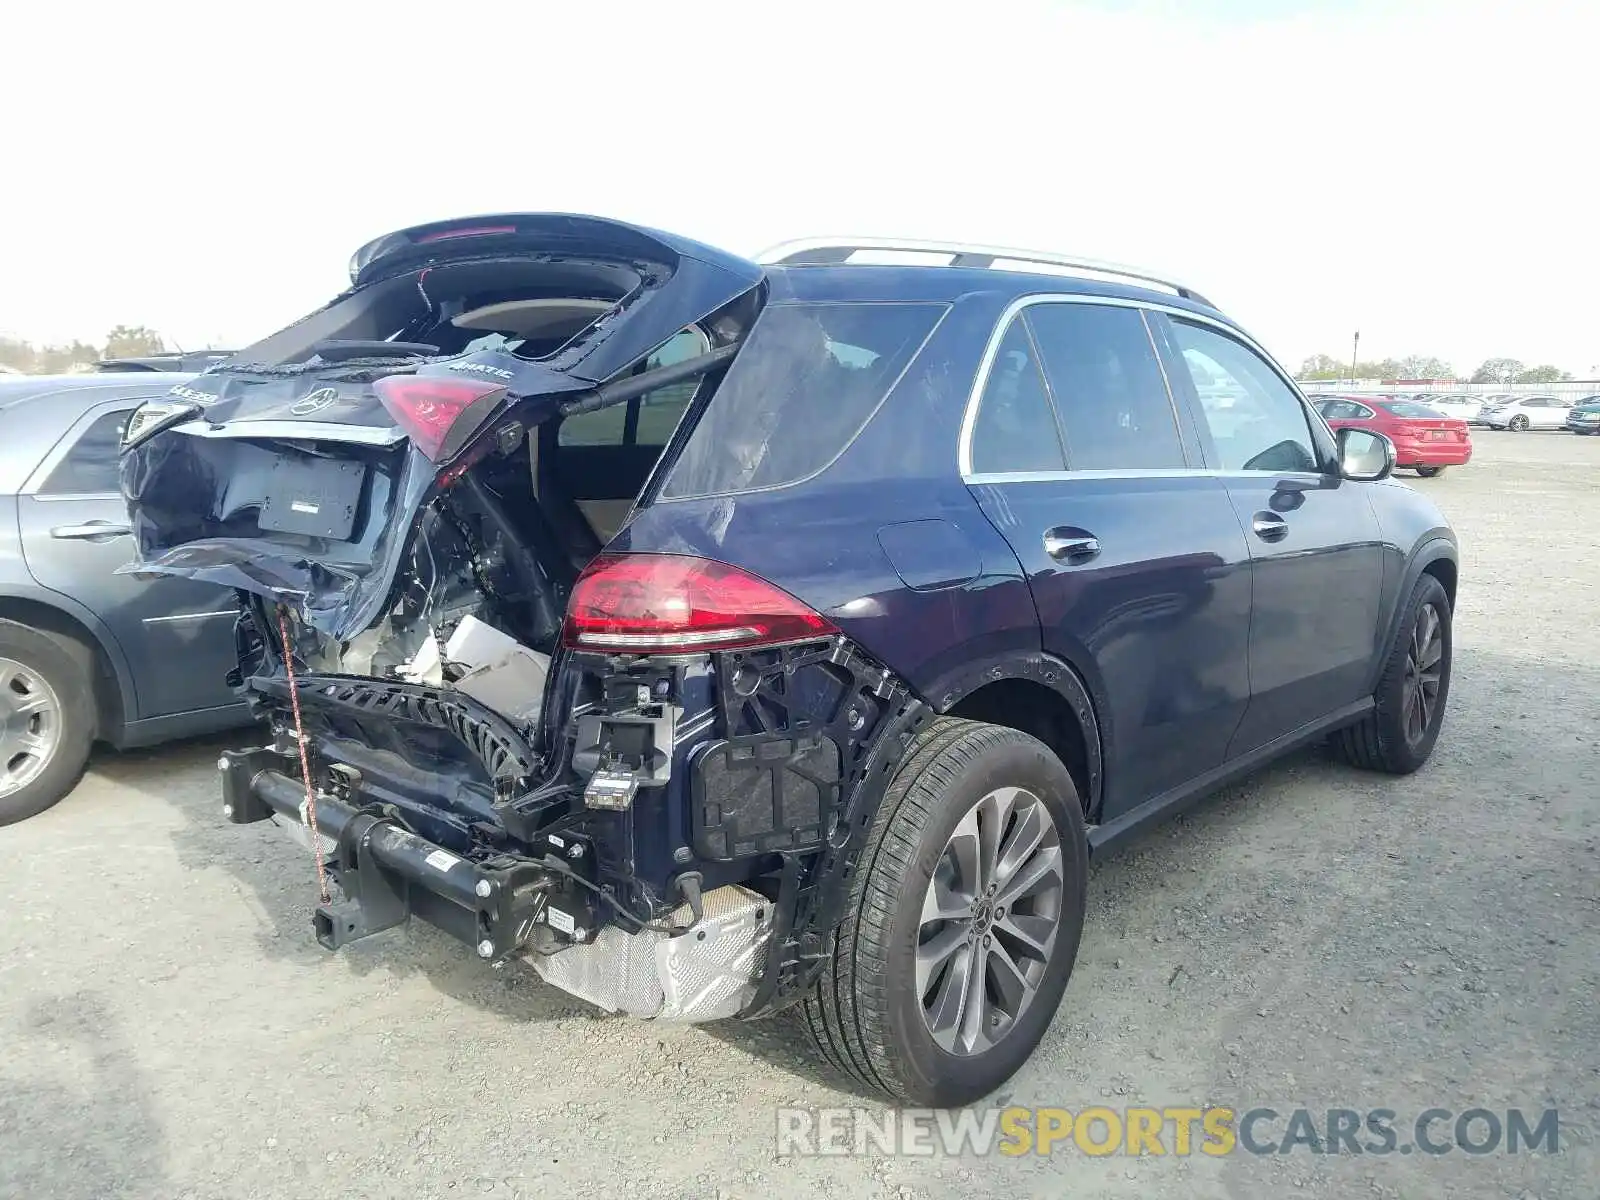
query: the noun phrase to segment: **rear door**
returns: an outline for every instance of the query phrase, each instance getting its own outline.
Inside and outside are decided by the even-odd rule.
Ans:
[[[24,557],[31,575],[43,586],[75,598],[95,612],[116,637],[132,669],[139,708],[129,719],[154,717],[235,703],[224,677],[236,664],[232,632],[237,607],[229,590],[176,578],[145,580],[113,573],[133,557],[127,506],[118,488],[118,451],[128,416],[147,396],[136,396],[99,404],[82,415],[36,469],[17,498]]]
[[[1250,704],[1229,751],[1230,757],[1246,753],[1358,700],[1366,684],[1377,637],[1383,565],[1380,531],[1365,487],[1342,479],[1333,467],[1331,443],[1287,378],[1244,338],[1221,325],[1172,312],[1161,321],[1176,361],[1172,373],[1196,414],[1208,463],[1218,472],[1246,534],[1253,567],[1253,608],[1249,638]],[[1224,374],[1239,390],[1245,401],[1226,412],[1205,403],[1192,379]]]
[[[1194,428],[1180,422],[1141,309],[1069,296],[1032,297],[1008,322],[979,383],[962,457],[964,476],[984,512],[1010,543],[1029,578],[1046,650],[1079,665],[1099,701],[1106,747],[1103,821],[1216,768],[1248,702],[1249,558],[1241,529],[1221,482],[1202,470]]]

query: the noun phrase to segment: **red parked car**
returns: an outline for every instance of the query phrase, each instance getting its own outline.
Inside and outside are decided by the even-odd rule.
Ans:
[[[1446,467],[1463,465],[1470,461],[1472,450],[1470,434],[1466,421],[1445,415],[1419,402],[1391,397],[1365,397],[1323,397],[1316,403],[1332,429],[1350,426],[1367,429],[1384,434],[1394,443],[1398,467],[1415,469],[1420,476],[1429,477],[1440,474]]]

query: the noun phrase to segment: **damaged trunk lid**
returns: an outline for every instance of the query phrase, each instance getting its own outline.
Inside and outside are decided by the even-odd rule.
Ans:
[[[120,469],[137,547],[127,572],[179,576],[227,586],[292,609],[307,628],[338,647],[338,667],[373,674],[384,664],[344,660],[350,644],[401,603],[436,613],[450,608],[452,588],[479,595],[498,586],[528,594],[530,641],[552,632],[552,597],[526,576],[561,548],[539,545],[538,522],[515,500],[518,468],[526,476],[529,433],[581,397],[629,372],[681,331],[742,304],[759,306],[764,275],[757,265],[688,240],[614,221],[556,214],[508,214],[419,226],[379,238],[358,251],[351,264],[352,286],[328,305],[141,409],[130,423]],[[448,513],[432,502],[445,488],[462,492],[464,502]],[[511,491],[496,488],[496,471],[506,476]],[[723,341],[737,340],[736,320]]]

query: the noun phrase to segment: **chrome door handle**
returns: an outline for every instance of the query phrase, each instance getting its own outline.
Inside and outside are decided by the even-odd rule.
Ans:
[[[131,526],[102,521],[92,521],[85,524],[53,527],[50,531],[51,538],[70,540],[89,540],[93,541],[106,540],[131,534]]]
[[[1271,513],[1259,512],[1252,518],[1252,530],[1259,537],[1267,541],[1277,541],[1286,536],[1289,530],[1289,524],[1282,518]]]
[[[1043,546],[1048,556],[1059,561],[1078,562],[1086,561],[1098,555],[1101,548],[1097,538],[1082,531],[1057,528],[1046,531],[1043,537]]]

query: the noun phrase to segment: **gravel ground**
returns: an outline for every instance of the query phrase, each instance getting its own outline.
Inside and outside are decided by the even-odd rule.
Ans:
[[[1447,725],[1430,767],[1407,781],[1362,776],[1308,752],[1232,789],[1094,868],[1082,958],[1048,1039],[1009,1090],[1013,1103],[1062,1106],[1213,1103],[1293,1109],[1560,1108],[1561,1152],[1551,1155],[1088,1157],[1068,1148],[1048,1158],[776,1157],[774,1107],[851,1104],[839,1081],[816,1067],[788,1021],[694,1030],[606,1017],[538,983],[527,969],[490,970],[426,927],[388,934],[330,957],[310,940],[311,863],[270,829],[221,823],[212,763],[223,739],[100,758],[78,791],[52,812],[0,833],[0,1196],[23,1198],[586,1196],[1423,1196],[1594,1197],[1600,1173],[1593,1134],[1600,1117],[1599,744],[1596,504],[1600,438],[1482,433],[1475,463],[1416,485],[1439,497],[1464,543],[1455,679]]]

